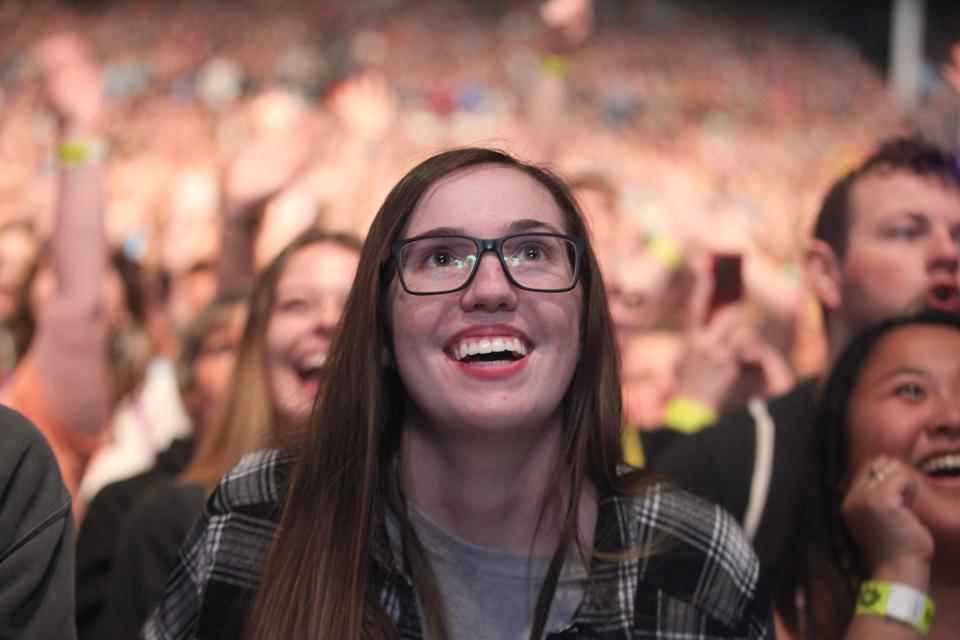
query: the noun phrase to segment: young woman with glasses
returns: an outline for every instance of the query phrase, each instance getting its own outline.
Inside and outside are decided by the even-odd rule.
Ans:
[[[160,607],[146,627],[147,638],[635,638],[764,638],[773,636],[770,607],[758,584],[758,563],[734,522],[722,511],[638,472],[625,472],[619,465],[620,389],[616,352],[605,295],[581,213],[564,184],[549,172],[491,149],[463,149],[438,154],[415,167],[390,192],[371,227],[306,438],[293,449],[249,456],[222,481],[186,544]]]

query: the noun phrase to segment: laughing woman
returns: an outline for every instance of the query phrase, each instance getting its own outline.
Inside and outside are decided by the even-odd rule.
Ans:
[[[250,455],[222,481],[184,548],[161,605],[146,627],[147,638],[544,638],[767,638],[773,635],[769,602],[758,585],[758,562],[733,520],[719,509],[643,475],[618,469],[620,410],[618,366],[605,295],[581,213],[563,183],[544,170],[490,149],[465,149],[438,154],[415,167],[390,192],[371,227],[307,437],[291,451]]]
[[[889,320],[869,329],[852,342],[837,361],[824,390],[818,422],[819,463],[806,510],[811,531],[807,532],[806,551],[795,555],[802,566],[798,571],[802,609],[786,612],[796,638],[866,640],[960,639],[960,318],[950,313],[926,312],[913,318]]]

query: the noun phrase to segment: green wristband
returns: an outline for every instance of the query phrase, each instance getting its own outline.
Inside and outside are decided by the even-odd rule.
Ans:
[[[912,627],[925,636],[929,633],[935,610],[934,602],[924,593],[912,587],[898,583],[869,580],[861,584],[855,608],[855,615],[876,615],[899,621]]]

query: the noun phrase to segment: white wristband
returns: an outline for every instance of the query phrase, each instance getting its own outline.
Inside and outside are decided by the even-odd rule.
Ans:
[[[879,581],[864,581],[861,586],[855,610],[857,614],[879,615],[902,622],[916,629],[925,636],[929,631],[935,609],[932,601],[922,592],[912,587],[898,583]]]

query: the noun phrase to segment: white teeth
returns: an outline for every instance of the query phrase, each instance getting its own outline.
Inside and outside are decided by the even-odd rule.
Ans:
[[[326,354],[319,353],[311,355],[304,359],[303,364],[303,369],[321,369],[327,359]]]
[[[507,352],[518,353],[521,357],[527,355],[528,351],[526,346],[520,338],[498,337],[492,338],[466,339],[451,348],[451,354],[460,361],[471,355]]]
[[[921,465],[920,470],[925,473],[934,473],[944,471],[960,470],[960,454],[946,454],[929,459]]]

